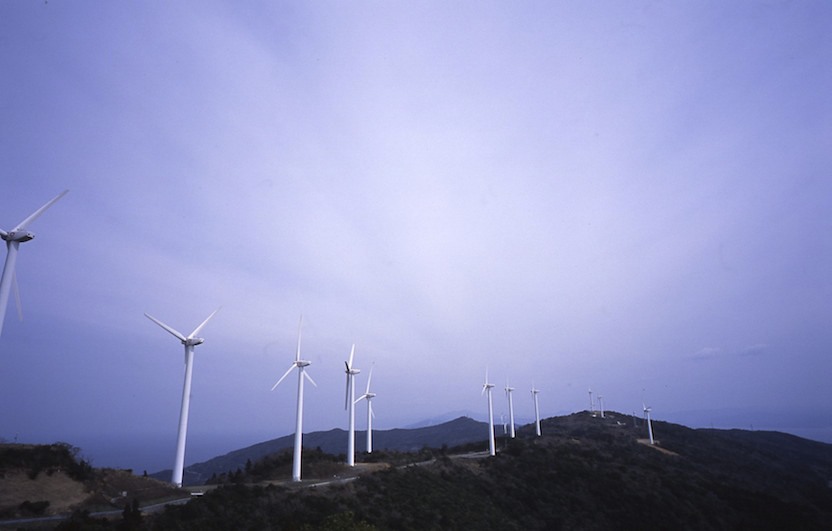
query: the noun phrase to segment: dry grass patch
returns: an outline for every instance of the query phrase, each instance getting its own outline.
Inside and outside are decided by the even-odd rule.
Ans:
[[[0,480],[0,512],[15,511],[26,501],[32,502],[49,501],[49,506],[45,509],[44,514],[54,514],[66,512],[76,505],[85,501],[90,495],[83,484],[72,479],[64,472],[58,471],[51,474],[41,473],[33,481],[25,471],[7,471]]]

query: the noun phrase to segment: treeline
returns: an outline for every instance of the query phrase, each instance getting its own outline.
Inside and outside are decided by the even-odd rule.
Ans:
[[[830,469],[805,477],[801,486],[790,470],[801,466],[782,459],[735,447],[736,442],[704,433],[677,433],[677,429],[662,422],[663,436],[679,455],[636,443],[636,429],[626,425],[578,422],[574,427],[563,426],[560,434],[537,439],[523,437],[509,442],[494,459],[453,458],[438,451],[432,463],[394,468],[363,477],[344,486],[304,490],[236,485],[223,487],[183,507],[171,507],[150,522],[151,529],[226,529],[230,527],[260,529],[447,529],[497,528],[511,529],[832,529],[832,490],[817,480]],[[696,447],[696,459],[687,458],[682,452],[685,439]],[[736,462],[732,467],[721,466],[726,457]],[[748,459],[737,456],[744,451]]]
[[[76,481],[85,481],[91,478],[93,474],[93,468],[89,462],[84,459],[78,457],[79,449],[66,443],[55,443],[50,445],[38,445],[6,444],[0,445],[0,473],[13,470],[26,470],[29,478],[34,480],[43,472],[49,475],[61,470]]]
[[[133,529],[171,530],[252,529],[274,530],[465,529],[802,529],[832,529],[832,491],[826,482],[832,477],[832,445],[761,433],[712,432],[657,422],[653,426],[662,445],[658,448],[638,442],[644,428],[629,417],[609,413],[607,420],[578,415],[546,420],[542,439],[531,436],[530,430],[520,430],[518,439],[500,442],[501,451],[493,459],[459,455],[454,450],[427,450],[413,455],[397,454],[399,464],[344,484],[315,488],[235,483],[231,481],[182,506],[169,506],[163,513],[132,520]],[[252,480],[289,469],[291,453],[276,455],[240,470],[240,476]],[[305,450],[311,465],[341,467],[342,458]],[[109,522],[76,520],[74,529],[128,526],[127,521]]]

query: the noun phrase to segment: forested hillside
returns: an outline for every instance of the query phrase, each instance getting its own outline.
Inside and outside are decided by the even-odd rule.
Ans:
[[[296,484],[286,480],[292,452],[281,451],[214,478],[221,485],[184,505],[166,507],[162,513],[142,515],[135,504],[111,520],[92,516],[77,507],[73,517],[57,525],[64,529],[152,529],[157,530],[268,529],[420,529],[640,529],[832,529],[832,446],[780,433],[733,430],[697,430],[654,420],[657,445],[649,445],[643,420],[611,412],[603,419],[584,413],[544,420],[542,437],[535,437],[531,425],[520,428],[516,439],[498,438],[498,455],[487,457],[485,440],[455,448],[423,449],[416,453],[374,452],[370,463],[365,454],[355,468],[347,468],[340,457],[309,448],[304,454],[304,481]],[[41,467],[38,459],[30,466]],[[85,471],[94,477],[99,471]]]
[[[544,437],[534,438],[530,427],[523,428],[516,440],[502,442],[502,449],[495,458],[456,455],[434,450],[432,460],[377,472],[343,485],[308,490],[295,487],[227,485],[184,507],[171,508],[151,522],[152,529],[221,529],[236,528],[279,529],[739,529],[832,529],[832,446],[777,433],[697,430],[662,422],[653,423],[660,445],[651,446],[641,439],[645,428],[628,416],[611,413],[603,420],[584,413],[544,421]]]

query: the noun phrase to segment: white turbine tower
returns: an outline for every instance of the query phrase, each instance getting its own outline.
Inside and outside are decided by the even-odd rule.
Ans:
[[[485,379],[481,393],[481,395],[487,392],[487,393],[489,428],[489,454],[494,457],[496,453],[495,446],[494,423],[493,413],[492,396],[491,390],[495,385],[488,382],[488,370],[486,370]]]
[[[539,390],[535,388],[534,383],[533,382],[531,392],[534,401],[535,419],[536,436],[541,436],[541,429],[539,409],[538,396]]]
[[[643,402],[643,410],[645,417],[646,415],[648,430],[650,445],[654,445],[654,440],[652,428],[651,417],[650,413],[652,408],[647,406]]]
[[[591,387],[588,392],[589,394],[590,410],[590,414],[593,416],[595,416],[594,411],[594,405],[592,397],[592,392]]]
[[[185,373],[179,423],[175,458],[171,482],[178,487],[182,487],[184,464],[184,459],[187,431],[193,367],[194,346],[204,343],[204,339],[196,336],[207,323],[219,310],[219,308],[211,314],[197,327],[187,337],[171,327],[146,313],[144,315],[180,340],[185,349]]]
[[[301,315],[298,333],[298,339],[295,359],[280,379],[276,382],[272,388],[273,391],[290,373],[293,369],[298,368],[298,381],[296,422],[294,446],[292,480],[298,483],[301,479],[301,463],[302,441],[303,405],[303,396],[304,378],[308,379],[313,385],[317,387],[317,385],[311,377],[305,372],[305,368],[312,363],[309,361],[300,359],[300,352],[302,319]]]
[[[365,393],[353,402],[356,403],[363,399],[367,399],[367,453],[372,453],[372,420],[374,417],[374,413],[372,407],[372,399],[377,395],[369,390],[373,371],[373,367],[371,367],[368,379]]]
[[[598,399],[600,414],[601,419],[605,418],[604,411],[603,401],[603,397],[602,395],[598,395]]]
[[[509,386],[508,380],[507,378],[506,383],[505,391],[507,396],[509,411],[509,434],[510,438],[515,438],[515,427],[514,414],[512,394],[515,388]]]
[[[348,419],[347,466],[354,467],[355,443],[355,404],[354,379],[355,375],[359,374],[361,370],[353,368],[353,362],[355,346],[353,343],[350,354],[349,360],[345,361],[346,371],[345,408],[349,412]]]
[[[36,219],[53,204],[66,194],[69,190],[65,190],[40,208],[17,225],[14,229],[7,231],[0,229],[0,238],[6,242],[7,250],[7,254],[2,275],[0,278],[0,333],[1,335],[12,284],[16,285],[15,268],[17,255],[20,243],[31,241],[35,235],[27,230],[28,225]],[[20,314],[20,303],[18,294],[17,300],[18,306],[18,311]]]

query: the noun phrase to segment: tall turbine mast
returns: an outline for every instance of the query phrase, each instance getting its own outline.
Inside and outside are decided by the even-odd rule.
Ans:
[[[594,408],[594,403],[592,397],[592,392],[591,387],[588,391],[589,395],[590,409],[590,414],[595,417]]]
[[[301,315],[298,331],[298,339],[295,359],[280,379],[276,382],[272,388],[273,391],[290,373],[294,369],[298,369],[297,405],[294,444],[293,464],[292,479],[295,483],[301,481],[301,464],[302,442],[303,408],[303,394],[304,378],[309,380],[313,385],[317,387],[317,385],[314,381],[305,371],[305,367],[309,366],[311,362],[300,358],[301,333],[302,325],[302,317]]]
[[[654,445],[654,440],[651,419],[651,406],[646,406],[643,402],[643,411],[646,416],[648,429],[649,440],[651,445]]]
[[[493,412],[492,395],[491,389],[495,386],[488,381],[488,369],[486,369],[485,380],[481,393],[487,393],[489,427],[489,453],[492,457],[496,455]]]
[[[506,384],[505,391],[507,396],[509,412],[509,435],[511,439],[515,438],[515,425],[513,403],[512,397],[512,393],[515,388],[509,386],[508,379],[506,379]]]
[[[361,370],[353,368],[353,362],[355,346],[353,343],[348,361],[345,361],[346,371],[345,410],[348,410],[348,433],[347,456],[347,466],[354,467],[355,445],[355,402],[354,379],[355,375],[359,374]]]
[[[534,382],[531,389],[531,393],[533,397],[535,414],[535,420],[536,436],[541,437],[541,429],[539,408],[538,397],[539,390],[534,387]]]
[[[184,459],[191,392],[194,348],[204,342],[204,338],[196,337],[207,323],[219,310],[219,308],[212,313],[197,327],[187,337],[171,327],[146,313],[144,315],[177,338],[184,345],[185,353],[185,373],[177,439],[176,451],[171,483],[180,488],[183,481]]]
[[[366,390],[364,394],[357,399],[354,404],[363,399],[367,399],[367,441],[366,439],[367,447],[367,453],[372,453],[372,420],[374,417],[374,413],[372,407],[372,399],[377,395],[369,390],[374,367],[371,367],[367,382]]]
[[[604,411],[603,401],[603,397],[602,395],[598,395],[598,399],[600,415],[601,419],[605,418]]]
[[[0,238],[6,242],[7,254],[2,275],[0,279],[0,335],[2,331],[12,285],[15,283],[15,270],[17,255],[20,244],[34,239],[34,234],[27,230],[28,226],[46,210],[66,194],[69,190],[65,190],[22,221],[13,229],[9,231],[0,229]],[[20,314],[20,303],[18,294],[18,311]]]

